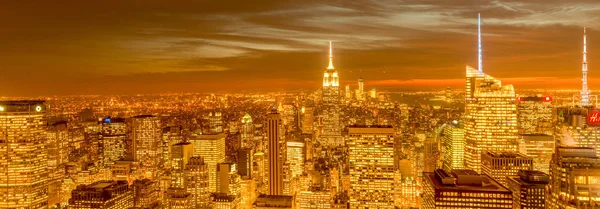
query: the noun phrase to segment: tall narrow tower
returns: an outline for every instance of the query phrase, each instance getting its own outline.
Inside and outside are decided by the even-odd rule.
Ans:
[[[481,34],[481,24],[480,13],[478,13],[478,70],[481,72],[483,72],[482,63],[482,51]]]
[[[321,144],[335,147],[344,145],[344,140],[341,134],[340,117],[340,98],[339,79],[337,70],[335,69],[333,65],[332,46],[330,41],[329,50],[329,64],[324,73],[322,94],[323,104],[323,110],[322,114],[323,118],[323,126],[319,140]]]
[[[590,104],[590,93],[588,89],[587,78],[587,56],[586,39],[586,30],[584,26],[583,45],[583,52],[582,73],[582,90],[580,94],[581,94],[581,106],[589,106]]]

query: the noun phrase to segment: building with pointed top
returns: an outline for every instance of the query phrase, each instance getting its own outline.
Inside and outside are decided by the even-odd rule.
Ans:
[[[581,101],[581,106],[585,107],[586,106],[590,106],[590,92],[588,88],[587,79],[587,70],[588,72],[587,65],[587,57],[586,34],[586,30],[584,27],[583,44],[583,52],[582,73],[582,89],[580,93]]]
[[[323,124],[319,140],[321,144],[335,147],[344,145],[344,141],[341,132],[342,132],[340,122],[340,106],[341,98],[339,86],[339,79],[337,70],[335,69],[333,65],[332,46],[330,41],[329,58],[329,64],[324,73],[322,94],[323,108],[322,117],[323,115]]]

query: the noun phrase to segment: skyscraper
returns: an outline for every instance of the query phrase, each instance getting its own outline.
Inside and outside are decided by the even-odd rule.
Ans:
[[[341,134],[340,115],[340,100],[341,98],[339,86],[339,79],[337,70],[334,68],[333,64],[332,47],[330,41],[329,61],[329,65],[324,73],[322,95],[323,105],[323,124],[321,134],[319,141],[323,144],[329,146],[343,146],[344,144],[343,138]]]
[[[69,208],[80,209],[91,209],[96,208],[115,209],[130,208],[134,206],[133,193],[126,181],[99,181],[88,185],[79,185],[76,190],[72,191],[72,196],[69,202]]]
[[[350,188],[349,195],[351,208],[394,208],[394,157],[394,129],[390,126],[350,126],[348,132],[348,153],[350,181]]]
[[[304,152],[303,154],[304,147],[304,143],[300,141],[287,141],[286,144],[286,150],[287,148],[286,157],[286,161],[289,165],[289,168],[291,172],[291,178],[296,177],[302,174],[304,170]]]
[[[171,176],[171,186],[175,188],[185,188],[184,183],[184,173],[185,169],[194,153],[194,145],[188,142],[181,142],[172,146],[171,158],[172,160],[171,167],[172,165]]]
[[[587,75],[587,70],[588,72],[587,65],[587,57],[586,34],[586,30],[584,27],[583,44],[583,52],[582,73],[582,89],[580,93],[581,101],[581,106],[590,106],[590,91],[588,90]]]
[[[238,150],[237,157],[237,169],[240,176],[243,177],[252,178],[253,164],[253,158],[254,152],[252,149],[246,148],[247,149],[242,149]]]
[[[160,192],[158,182],[147,179],[138,180],[140,179],[134,181],[132,186],[131,186],[133,194],[133,204],[135,208],[157,208],[160,206],[159,193]]]
[[[203,157],[206,164],[208,168],[209,176],[209,184],[210,192],[217,192],[216,181],[216,172],[218,164],[224,162],[225,158],[225,139],[226,135],[222,133],[219,134],[212,134],[198,135],[192,136],[189,141],[194,145],[194,156]]]
[[[251,147],[254,136],[254,125],[252,121],[252,117],[247,113],[242,117],[241,122],[242,127],[241,134],[241,147],[244,148]]]
[[[513,195],[513,208],[534,209],[545,209],[545,188],[549,181],[549,176],[541,171],[523,171],[519,171],[518,176],[511,176],[507,178],[507,187],[512,191]]]
[[[443,151],[444,155],[443,162],[443,169],[449,172],[454,169],[460,169],[464,168],[464,156],[465,134],[465,130],[457,125],[460,124],[453,124],[445,127],[443,131],[444,131],[443,142]]]
[[[0,147],[2,157],[0,159],[0,173],[2,173],[2,178],[0,178],[0,208],[48,208],[48,182],[49,174],[47,169],[48,163],[46,145],[46,123],[44,119],[46,108],[44,101],[0,101]]]
[[[552,98],[547,96],[546,97],[538,96],[533,96],[529,97],[520,97],[517,99],[518,123],[518,128],[519,134],[540,134],[553,135],[553,113]]]
[[[266,125],[266,132],[268,144],[267,150],[268,160],[268,174],[269,172],[268,181],[269,195],[283,195],[283,180],[284,176],[283,172],[284,150],[284,142],[282,130],[282,120],[280,114],[274,109],[269,113],[267,114]]]
[[[132,130],[131,134],[134,152],[133,153],[134,161],[138,162],[142,171],[147,178],[151,179],[158,174],[159,165],[161,164],[163,155],[162,151],[162,131],[160,123],[160,118],[150,115],[140,115],[132,118]]]
[[[507,176],[514,176],[518,175],[520,170],[532,170],[533,168],[532,164],[533,160],[532,158],[516,152],[499,152],[487,151],[482,153],[482,173],[487,175],[493,178],[502,185],[507,186],[506,184]]]
[[[358,79],[358,84],[357,95],[355,96],[358,98],[356,99],[361,101],[365,99],[364,96],[364,80],[362,76]]]
[[[127,125],[123,118],[111,118],[110,117],[103,119],[101,130],[99,135],[98,146],[99,166],[102,168],[110,168],[114,162],[122,158],[126,155],[127,143],[126,145],[127,135]]]
[[[188,193],[191,194],[191,204],[192,208],[203,209],[209,209],[209,199],[210,195],[209,186],[210,185],[207,165],[202,157],[191,157],[184,171],[185,175],[184,185]]]

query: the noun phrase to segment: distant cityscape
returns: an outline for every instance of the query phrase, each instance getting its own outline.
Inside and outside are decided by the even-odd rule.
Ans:
[[[322,86],[315,86],[315,91],[256,93],[199,93],[120,95],[53,96],[31,98],[0,98],[0,209],[68,208],[79,209],[308,209],[331,208],[347,209],[386,208],[546,208],[551,209],[600,208],[600,113],[597,96],[588,85],[586,28],[582,32],[581,90],[537,90],[517,89],[486,73],[483,64],[481,22],[478,18],[478,67],[465,66],[465,89],[403,92],[377,89],[365,84],[369,74],[362,75],[355,83],[341,83],[345,71],[336,69],[334,42],[329,42],[327,66],[323,70]]]

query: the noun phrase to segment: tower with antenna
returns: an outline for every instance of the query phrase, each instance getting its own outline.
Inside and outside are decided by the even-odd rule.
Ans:
[[[322,123],[321,134],[318,140],[322,145],[333,147],[344,146],[344,140],[342,136],[342,131],[340,123],[340,110],[341,96],[339,86],[339,78],[338,73],[333,64],[333,54],[332,43],[330,40],[329,45],[329,64],[323,75],[322,98]]]
[[[482,63],[482,51],[481,34],[481,22],[480,13],[478,13],[478,70],[481,72],[483,72]]]
[[[586,107],[590,105],[590,92],[588,88],[587,77],[587,70],[588,72],[587,65],[587,57],[586,36],[586,29],[584,26],[583,45],[583,52],[582,73],[582,89],[580,93],[581,101],[581,105],[582,107]]]

